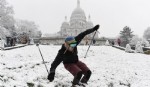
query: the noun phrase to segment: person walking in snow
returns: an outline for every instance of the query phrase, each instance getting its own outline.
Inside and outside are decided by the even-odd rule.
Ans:
[[[79,85],[80,81],[82,83],[87,83],[91,75],[91,70],[87,67],[85,63],[84,63],[78,59],[78,54],[77,47],[78,45],[85,36],[93,32],[98,30],[99,29],[99,25],[96,25],[96,26],[90,29],[88,29],[74,37],[72,36],[70,36],[65,39],[65,43],[63,44],[62,45],[61,49],[59,50],[57,55],[55,59],[54,60],[51,65],[50,72],[47,79],[51,82],[54,80],[55,75],[55,71],[58,65],[62,62],[63,62],[63,64],[66,70],[68,70],[74,77],[74,78],[72,82],[73,86],[75,85]],[[83,77],[81,76],[84,75]]]
[[[120,46],[121,45],[121,41],[119,37],[117,40],[118,45]]]
[[[114,41],[111,41],[113,47],[114,44]]]

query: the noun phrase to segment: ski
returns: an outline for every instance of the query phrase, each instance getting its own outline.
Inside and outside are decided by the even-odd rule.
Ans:
[[[75,85],[71,84],[73,85],[70,87],[87,87],[82,83],[78,83],[80,84]]]

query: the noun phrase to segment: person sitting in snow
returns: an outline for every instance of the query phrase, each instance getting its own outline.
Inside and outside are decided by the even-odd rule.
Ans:
[[[59,50],[57,55],[53,62],[52,62],[49,75],[48,74],[48,79],[51,83],[54,80],[55,72],[56,69],[59,64],[63,61],[63,62],[65,69],[69,71],[74,77],[73,81],[72,82],[73,85],[78,85],[80,81],[82,83],[87,83],[91,75],[91,70],[87,67],[85,63],[81,62],[78,58],[78,54],[77,47],[78,45],[85,36],[93,32],[98,30],[99,29],[99,25],[96,25],[96,26],[90,29],[88,29],[74,37],[72,36],[70,36],[65,39],[65,43],[63,44],[62,45],[61,49]],[[82,75],[84,75],[83,78],[82,77],[81,79]]]

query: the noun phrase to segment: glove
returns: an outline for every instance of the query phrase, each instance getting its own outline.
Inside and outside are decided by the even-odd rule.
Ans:
[[[51,82],[54,80],[55,72],[50,72],[50,74],[49,74],[47,79]]]
[[[97,31],[99,29],[99,25],[96,25],[93,29]]]

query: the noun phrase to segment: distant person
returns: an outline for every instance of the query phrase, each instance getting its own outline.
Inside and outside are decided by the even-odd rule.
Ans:
[[[13,40],[13,46],[15,46],[17,41],[16,40],[16,36]]]
[[[114,41],[111,41],[112,45],[114,45]]]
[[[117,41],[117,42],[120,47],[121,42],[120,38],[118,38]]]
[[[85,45],[89,45],[87,44],[89,43],[87,39],[85,42]]]
[[[88,45],[88,37],[86,35],[85,40],[85,45]]]
[[[94,40],[93,38],[93,44],[97,43],[96,42],[95,38]]]
[[[7,38],[6,44],[7,42],[6,46],[8,47],[11,46],[10,41],[10,37],[7,37]]]
[[[13,38],[10,38],[10,46],[13,46]]]
[[[75,87],[75,85],[79,85],[80,84],[80,80],[81,78],[81,83],[87,83],[90,78],[91,74],[91,70],[87,67],[85,63],[84,63],[78,59],[78,54],[77,47],[78,45],[85,36],[93,32],[98,30],[99,26],[100,25],[96,25],[96,26],[90,29],[88,29],[74,37],[70,36],[65,39],[65,43],[63,44],[62,45],[61,49],[59,50],[57,55],[54,61],[52,62],[49,75],[48,74],[48,79],[50,82],[54,80],[55,72],[56,69],[58,65],[62,62],[63,62],[65,69],[69,71],[74,77],[72,83],[72,87]],[[83,77],[81,76],[84,75]]]

